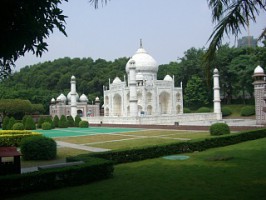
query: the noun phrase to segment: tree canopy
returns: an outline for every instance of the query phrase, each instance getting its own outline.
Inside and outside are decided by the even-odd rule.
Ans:
[[[9,75],[13,66],[15,66],[14,62],[21,56],[22,56],[27,52],[31,52],[37,56],[41,56],[47,49],[48,45],[45,41],[54,30],[56,28],[66,36],[65,27],[65,22],[66,16],[63,15],[63,11],[58,6],[64,1],[69,1],[67,0],[40,0],[36,1],[22,0],[2,0],[0,8],[0,22],[1,26],[0,43],[0,79]]]
[[[266,0],[207,0],[209,6],[212,11],[212,19],[213,23],[217,23],[209,39],[210,43],[206,56],[207,60],[210,61],[214,58],[217,48],[221,46],[223,37],[225,34],[228,35],[233,34],[236,38],[241,32],[241,28],[247,29],[250,21],[256,22],[256,18],[260,13],[260,11],[266,11]],[[264,29],[260,37],[260,38],[265,37],[266,29]]]

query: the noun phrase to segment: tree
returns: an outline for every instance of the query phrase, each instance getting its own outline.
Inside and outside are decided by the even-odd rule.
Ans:
[[[55,127],[59,127],[59,118],[56,114],[53,120],[54,125]]]
[[[13,66],[15,66],[14,62],[21,56],[30,51],[37,56],[41,56],[47,50],[48,44],[43,40],[49,37],[50,33],[56,28],[66,36],[65,27],[65,22],[66,16],[62,15],[63,11],[58,6],[64,1],[69,1],[67,0],[40,0],[36,1],[20,0],[2,0],[0,10],[0,22],[1,26],[0,43],[0,79],[4,78],[10,74]]]
[[[60,118],[59,123],[59,128],[67,128],[68,126],[67,120],[65,116],[66,115],[62,115]]]
[[[185,100],[185,104],[191,107],[198,107],[209,104],[208,103],[208,100],[207,89],[204,85],[202,79],[200,79],[197,75],[193,75],[191,79],[188,81],[184,96]]]
[[[259,14],[260,10],[266,11],[266,4],[265,0],[207,0],[209,6],[212,11],[212,22],[219,22],[215,27],[209,39],[210,43],[209,47],[206,54],[206,58],[208,62],[214,58],[217,48],[222,45],[222,41],[224,34],[228,35],[233,34],[236,38],[240,32],[241,34],[241,28],[247,28],[250,20],[256,23],[256,18]],[[262,33],[260,38],[265,37],[266,35],[266,29],[264,29]]]

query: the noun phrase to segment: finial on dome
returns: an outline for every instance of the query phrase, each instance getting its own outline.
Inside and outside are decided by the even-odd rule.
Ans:
[[[140,48],[143,48],[142,43],[142,39],[140,39]]]

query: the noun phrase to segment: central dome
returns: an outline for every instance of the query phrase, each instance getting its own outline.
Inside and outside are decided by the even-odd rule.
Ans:
[[[154,74],[155,72],[157,75],[158,69],[158,65],[154,58],[146,52],[146,50],[141,47],[143,46],[141,46],[127,63],[126,66],[126,72],[129,73],[130,60],[134,60],[135,62],[136,72],[138,73],[142,73],[142,72],[146,73],[150,73]]]

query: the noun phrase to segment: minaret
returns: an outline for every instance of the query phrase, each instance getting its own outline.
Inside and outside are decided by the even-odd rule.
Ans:
[[[265,78],[266,77],[264,71],[262,67],[258,66],[257,66],[254,71],[254,76],[253,74],[254,82],[253,81],[254,89],[255,104],[256,114],[256,123],[257,125],[261,125],[266,124],[266,114],[263,110],[264,107],[264,110],[266,106],[264,98],[265,92],[266,83]]]
[[[136,79],[136,69],[135,62],[134,60],[130,60],[129,65],[130,63],[129,70],[129,87],[130,95],[129,99],[130,107],[130,116],[136,117],[138,115],[137,104],[137,93],[136,88],[137,84]]]
[[[214,105],[214,113],[216,113],[216,118],[217,120],[221,120],[222,119],[221,104],[220,95],[219,78],[219,73],[217,68],[214,69],[213,79],[213,83],[214,97],[214,101],[213,99]]]
[[[77,97],[76,88],[76,80],[75,76],[72,76],[71,79],[70,84],[71,82],[71,115],[75,120],[75,118],[77,115],[77,104],[76,95]]]

